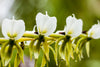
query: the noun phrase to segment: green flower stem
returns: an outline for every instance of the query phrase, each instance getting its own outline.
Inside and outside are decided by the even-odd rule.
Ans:
[[[63,37],[64,37],[64,35],[56,34],[51,34],[50,37],[58,38]]]
[[[9,40],[4,38],[0,38],[0,44],[4,43],[5,42],[9,41]]]
[[[47,41],[51,40],[56,41],[56,38],[50,37],[45,37]]]
[[[36,39],[34,38],[29,38],[23,37],[15,41],[19,42],[28,41],[32,41]]]
[[[85,34],[80,34],[79,38],[80,37],[87,37],[87,35]]]
[[[36,38],[39,36],[37,35],[33,33],[34,34],[28,33],[24,33],[23,36],[24,37]]]
[[[56,42],[54,41],[50,41],[46,43],[49,45],[50,45]]]

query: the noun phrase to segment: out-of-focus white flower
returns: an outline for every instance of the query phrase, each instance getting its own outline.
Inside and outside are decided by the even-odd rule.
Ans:
[[[46,11],[46,15],[41,14],[43,13],[38,13],[36,17],[36,21],[38,33],[43,35],[47,36],[53,33],[56,29],[57,24],[57,20],[56,17],[49,17]]]
[[[58,45],[62,45],[63,44],[63,40],[61,40],[58,44]]]
[[[90,37],[96,39],[100,38],[100,24],[98,20],[98,24],[93,25],[92,27],[88,32],[88,37]]]
[[[25,33],[28,33],[33,34],[35,32],[33,31],[25,31]]]
[[[12,5],[13,5],[13,4],[15,0],[0,0],[0,21],[2,19],[8,15]]]
[[[25,45],[30,45],[30,42],[32,41],[25,41]]]
[[[63,30],[59,30],[54,34],[58,34],[63,33],[65,32]]]
[[[6,39],[13,38],[16,40],[20,38],[21,38],[25,31],[25,25],[23,20],[16,20],[13,18],[12,20],[8,19],[4,19],[2,25],[2,32],[4,36]]]
[[[72,18],[72,16],[67,17],[66,20],[66,24],[67,24],[64,29],[66,35],[68,35],[72,37],[76,37],[80,35],[82,32],[83,21],[80,19],[76,19],[74,13]]]

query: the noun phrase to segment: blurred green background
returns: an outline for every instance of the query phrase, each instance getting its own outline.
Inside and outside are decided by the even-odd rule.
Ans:
[[[26,29],[27,30],[33,30],[33,28],[36,23],[35,19],[38,12],[42,12],[44,15],[47,10],[49,16],[55,16],[57,19],[57,29],[55,30],[63,30],[66,23],[66,17],[70,16],[68,15],[76,14],[74,15],[78,18],[81,18],[83,21],[83,29],[84,31],[88,31],[91,27],[93,24],[97,24],[97,20],[100,20],[100,0],[15,0],[15,1],[11,9],[11,13],[17,18],[15,19],[23,19],[25,21]],[[91,40],[90,52],[90,56],[89,59],[86,55],[82,61],[77,62],[71,61],[71,67],[100,67],[100,41],[99,39],[97,40]],[[51,62],[51,66],[52,65],[55,63]],[[64,67],[63,65],[62,67]]]

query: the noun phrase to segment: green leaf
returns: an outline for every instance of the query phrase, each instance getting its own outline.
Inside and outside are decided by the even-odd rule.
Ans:
[[[77,43],[75,49],[75,51],[78,55],[79,49],[78,47],[81,46],[79,45],[83,43],[82,42],[87,38],[85,37],[81,38],[80,38]]]
[[[1,67],[1,58],[0,60],[0,67]]]
[[[19,54],[16,54],[15,60],[14,63],[14,67],[18,67],[20,63],[21,60]]]
[[[4,59],[6,46],[8,45],[8,42],[6,42],[2,44],[1,51],[1,55],[2,59]]]
[[[59,53],[60,57],[64,60],[66,60],[65,56],[66,50],[66,48],[61,47],[64,45],[62,44],[59,49]],[[65,45],[64,47],[66,47]]]
[[[35,41],[31,41],[30,45],[29,46],[30,58],[32,61],[33,49],[33,45]]]
[[[67,41],[66,43],[64,40],[62,45],[60,45],[59,52],[60,57],[64,60],[66,60],[65,56],[66,50]]]
[[[12,57],[13,50],[13,46],[10,45],[6,47],[5,52],[5,63],[4,64],[5,66],[8,65],[8,64],[10,61]]]
[[[47,60],[50,61],[49,56],[49,45],[47,44],[47,40],[45,39],[44,43],[43,41],[43,45],[42,49],[45,55]]]
[[[70,46],[69,48],[70,45],[68,41],[66,44],[68,46],[65,46],[65,57],[66,65],[69,67],[70,66],[69,61],[70,63]]]
[[[2,47],[1,50],[1,55],[3,66],[7,66],[10,61],[12,56],[13,46],[14,45],[8,45],[9,42],[5,42]]]
[[[56,64],[57,66],[58,64],[57,60],[58,50],[58,43],[64,38],[62,37],[58,39],[55,44],[55,53],[54,57]],[[53,53],[54,53],[54,52],[53,51]]]
[[[10,62],[8,67],[11,67]]]
[[[73,51],[72,44],[73,46],[72,41],[69,41],[67,47],[68,45],[67,51],[68,49],[69,57],[72,57],[70,58],[74,59]]]
[[[66,60],[65,53],[66,55],[66,46],[70,39],[70,38],[71,37],[66,35],[63,39],[65,40],[63,42],[61,46],[60,44],[59,53],[60,57],[64,60]]]
[[[34,47],[34,55],[35,59],[38,59],[40,50],[40,45],[41,43],[38,39],[36,45],[34,45],[33,49]]]
[[[42,62],[41,67],[44,67],[46,63],[46,59],[45,54],[42,59]]]
[[[18,43],[16,41],[16,45],[15,45],[17,49],[17,54],[18,52],[19,56],[23,63],[24,63],[24,53],[22,49]]]
[[[53,53],[55,62],[56,62],[56,66],[57,64],[58,66],[57,57],[54,50],[50,45],[49,47]]]
[[[86,52],[88,57],[89,57],[90,47],[90,42],[88,42],[90,41],[86,42],[86,47],[85,45],[86,49]]]

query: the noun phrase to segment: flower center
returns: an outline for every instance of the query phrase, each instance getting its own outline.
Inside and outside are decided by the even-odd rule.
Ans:
[[[17,36],[17,33],[12,34],[11,35],[9,31],[7,34],[9,36],[7,37],[14,38]]]
[[[94,31],[91,31],[90,36],[91,37],[94,33]]]
[[[39,27],[39,32],[40,34],[44,34],[48,31],[46,30],[41,31]]]
[[[68,34],[72,34],[73,32],[74,31],[70,30],[69,29]]]

